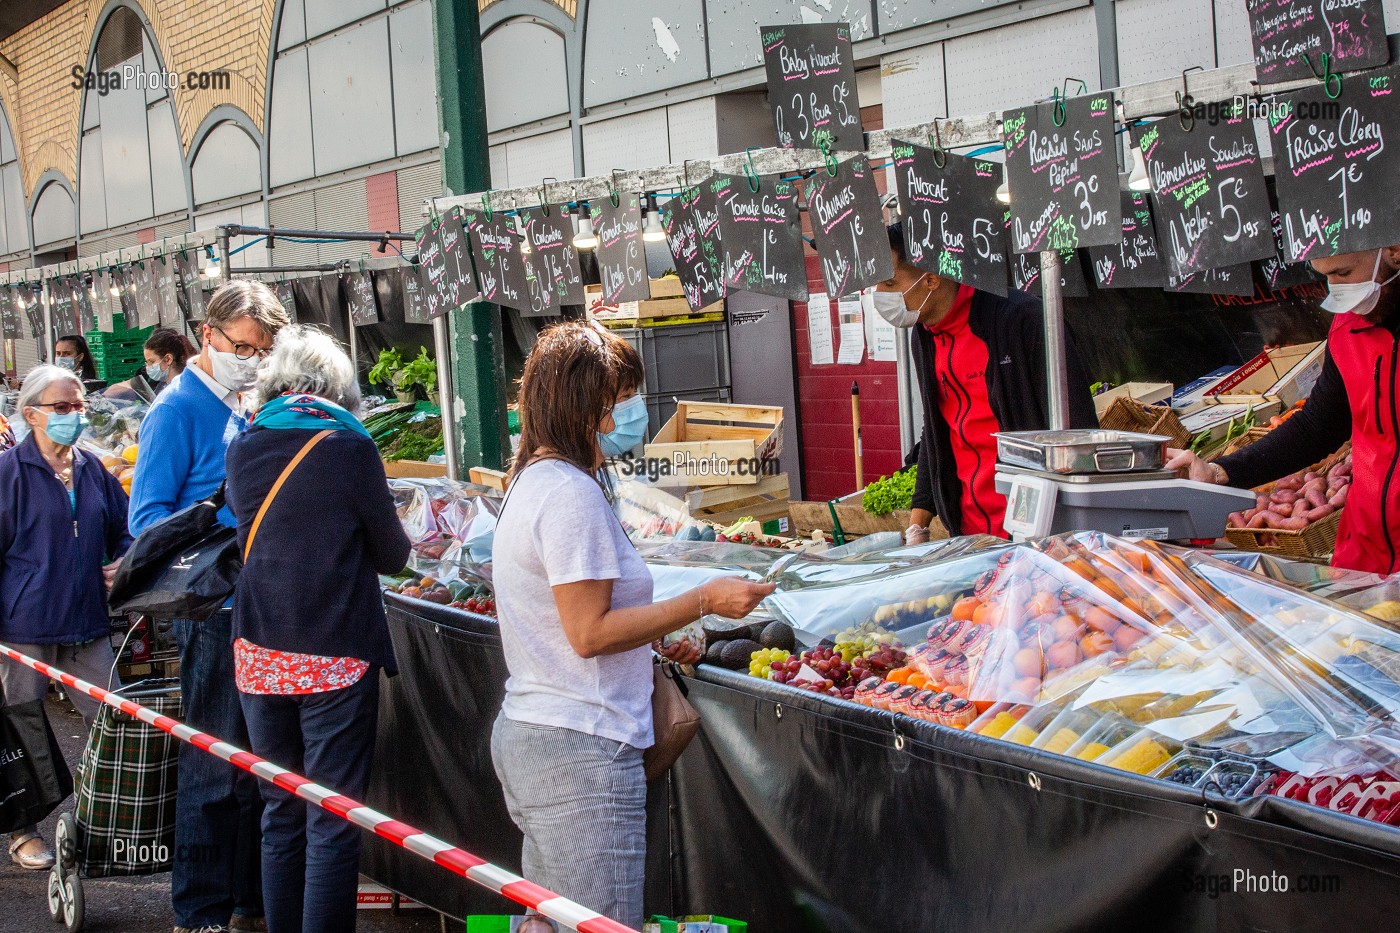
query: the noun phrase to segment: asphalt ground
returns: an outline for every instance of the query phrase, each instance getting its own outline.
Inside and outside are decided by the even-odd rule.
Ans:
[[[174,921],[170,903],[170,875],[166,873],[147,877],[90,879],[83,880],[86,920],[83,929],[92,933],[142,933],[172,930]],[[0,850],[0,933],[45,933],[64,929],[50,919],[47,903],[47,872],[24,871],[11,863],[7,855],[8,837],[0,835],[6,847]],[[388,909],[366,909],[358,912],[357,930],[367,933],[438,933],[444,928],[439,914],[427,909],[404,909],[396,915]],[[86,736],[82,719],[71,706],[51,693],[47,705],[50,721],[71,770],[76,768]],[[72,797],[43,823],[43,836],[52,844],[57,815],[72,808]],[[461,930],[456,922],[447,922],[446,930]]]

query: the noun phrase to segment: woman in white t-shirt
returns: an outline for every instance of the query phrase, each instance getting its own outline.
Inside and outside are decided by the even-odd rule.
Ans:
[[[494,586],[508,673],[505,704],[492,732],[492,758],[513,820],[523,833],[523,877],[635,929],[642,925],[645,851],[645,782],[642,753],[652,742],[652,642],[709,613],[740,619],[774,588],[737,577],[719,578],[665,602],[653,603],[651,575],[618,522],[597,476],[606,451],[635,445],[642,365],[635,349],[618,337],[583,324],[564,323],[542,333],[526,362],[520,392],[521,442],[493,543]]]

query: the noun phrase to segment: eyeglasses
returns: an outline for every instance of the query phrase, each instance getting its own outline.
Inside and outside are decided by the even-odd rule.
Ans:
[[[81,402],[72,403],[65,401],[50,403],[37,403],[32,407],[47,408],[52,408],[55,414],[64,415],[74,412],[85,412],[87,408],[85,402]]]
[[[233,346],[233,352],[237,359],[244,361],[251,359],[255,356],[261,359],[265,359],[271,354],[271,348],[266,349],[254,347],[250,345],[236,342],[220,327],[216,325],[211,325],[212,329],[216,331]]]

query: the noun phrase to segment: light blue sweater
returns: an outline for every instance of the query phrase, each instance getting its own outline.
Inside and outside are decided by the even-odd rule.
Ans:
[[[139,453],[131,491],[129,526],[134,536],[162,519],[211,495],[226,478],[225,455],[230,441],[248,426],[246,419],[230,410],[201,380],[187,369],[176,377],[156,399],[143,422],[139,434]],[[227,506],[219,512],[219,520],[230,528],[237,525]]]

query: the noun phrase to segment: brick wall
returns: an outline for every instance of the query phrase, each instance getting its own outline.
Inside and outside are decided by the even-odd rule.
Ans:
[[[94,30],[107,0],[73,0],[0,42],[0,51],[19,68],[19,85],[0,76],[0,94],[15,136],[26,197],[30,197],[40,176],[54,169],[76,186],[80,110],[83,90],[71,87],[73,65],[85,67],[95,37]],[[261,131],[275,0],[211,3],[206,0],[133,0],[148,22],[166,69],[182,75],[197,71],[228,70],[231,87],[223,90],[177,88],[173,93],[178,129],[186,151],[205,116],[216,106],[227,104],[242,110]]]
[[[391,171],[370,176],[365,179],[365,184],[368,209],[368,230],[377,232],[398,230],[400,222],[400,215],[397,172]]]

